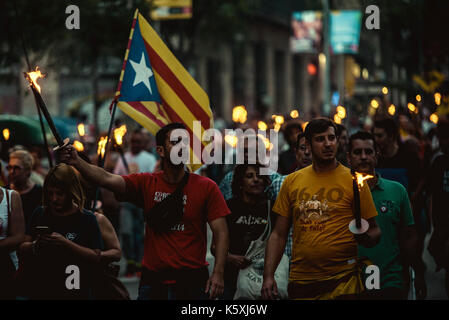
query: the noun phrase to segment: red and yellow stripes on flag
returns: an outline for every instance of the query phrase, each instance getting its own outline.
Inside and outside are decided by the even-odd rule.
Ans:
[[[201,151],[208,143],[200,141],[204,131],[213,127],[213,117],[208,96],[176,58],[141,14],[136,10],[120,79],[119,87],[115,95],[119,95],[135,25],[138,22],[140,29],[153,71],[162,104],[155,102],[127,102],[119,101],[117,105],[125,112],[153,134],[157,132],[159,128],[171,122],[180,122],[185,124],[191,138],[191,166],[194,170],[201,166]],[[201,121],[201,132],[194,132],[193,127],[194,121]],[[193,150],[194,141],[201,146],[200,150]]]

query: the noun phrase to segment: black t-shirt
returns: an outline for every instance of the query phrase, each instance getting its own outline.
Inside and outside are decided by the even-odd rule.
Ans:
[[[428,179],[430,180],[430,191],[433,197],[432,207],[433,209],[433,221],[435,228],[444,228],[448,234],[449,232],[449,212],[448,208],[449,190],[449,155],[444,155],[444,154],[435,158],[431,167]]]
[[[421,161],[418,154],[409,150],[402,144],[399,147],[398,152],[393,157],[389,158],[379,157],[376,171],[384,178],[392,180],[400,183],[410,192],[414,192],[421,177]]]
[[[267,200],[261,202],[255,205],[248,204],[237,198],[233,198],[227,201],[227,205],[231,212],[231,214],[226,217],[229,233],[229,253],[237,255],[245,255],[251,242],[252,241],[258,239],[265,230],[268,220],[268,207]],[[234,286],[239,270],[227,264],[225,272],[225,281],[232,281]],[[271,226],[274,227],[275,221],[275,215],[271,210],[274,203],[270,202],[270,208]]]
[[[21,194],[22,205],[23,209],[24,217],[26,225],[28,225],[29,222],[33,213],[36,208],[41,206],[42,204],[42,192],[43,188],[39,185],[35,185],[29,192],[25,194]]]
[[[87,299],[91,298],[92,277],[96,266],[89,262],[83,260],[73,254],[69,249],[60,247],[46,248],[48,249],[40,248],[39,255],[29,258],[28,263],[25,267],[25,270],[31,273],[31,284],[29,294],[31,298],[46,299]],[[50,227],[51,231],[58,233],[73,242],[83,247],[103,250],[103,244],[100,230],[95,216],[91,213],[84,210],[68,216],[56,216],[39,207],[33,214],[26,233],[35,239],[37,235],[35,229],[36,226],[43,225]],[[73,264],[79,268],[80,280],[80,290],[73,289],[69,290],[66,286],[66,280],[72,273],[66,273],[67,267]]]

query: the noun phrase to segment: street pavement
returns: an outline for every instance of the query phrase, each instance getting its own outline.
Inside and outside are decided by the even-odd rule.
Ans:
[[[424,261],[427,267],[426,274],[426,280],[428,293],[427,294],[427,300],[448,300],[448,298],[445,291],[444,284],[445,271],[442,269],[437,273],[435,270],[436,266],[432,257],[429,253],[427,249],[428,243],[430,239],[430,233],[426,236],[425,243],[425,248],[423,256]]]
[[[435,264],[427,249],[428,242],[430,238],[430,234],[427,234],[425,241],[425,248],[423,256],[424,261],[427,267],[426,276],[426,280],[428,292],[427,295],[427,300],[447,300],[448,298],[445,291],[444,284],[444,271],[443,269],[436,273],[435,270]],[[136,300],[138,295],[138,287],[140,278],[136,277],[127,278],[122,276],[120,279],[126,286],[130,294],[132,300]],[[213,257],[208,250],[207,259],[209,263],[213,264]],[[121,264],[121,272],[125,269],[126,264],[123,259],[120,264]],[[411,291],[408,299],[412,299],[413,295]],[[212,266],[210,266],[209,270],[212,271]],[[207,246],[210,248],[210,245]]]

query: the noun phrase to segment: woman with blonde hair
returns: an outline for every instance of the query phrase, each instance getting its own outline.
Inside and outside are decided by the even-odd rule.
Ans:
[[[26,241],[21,245],[21,249],[27,259],[24,263],[25,282],[28,287],[24,295],[32,299],[92,299],[93,275],[92,271],[99,261],[103,244],[99,227],[95,216],[84,209],[85,198],[79,177],[71,166],[64,164],[59,164],[50,170],[44,182],[43,191],[43,206],[35,210],[26,233]]]

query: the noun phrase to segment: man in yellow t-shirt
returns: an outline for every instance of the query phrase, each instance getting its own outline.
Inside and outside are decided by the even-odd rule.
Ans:
[[[353,298],[363,291],[357,260],[357,243],[370,248],[380,240],[380,231],[374,218],[377,214],[369,188],[365,182],[360,191],[361,217],[369,222],[369,229],[362,235],[351,234],[348,225],[354,218],[354,200],[352,176],[350,170],[339,163],[336,159],[338,140],[334,123],[327,118],[318,118],[311,121],[306,127],[305,134],[312,153],[312,165],[289,175],[285,180],[278,195],[273,211],[279,215],[274,229],[268,241],[265,257],[264,280],[262,290],[262,298],[271,299],[277,295],[277,287],[274,278],[274,273],[283,253],[289,228],[293,223],[293,243],[288,290],[290,299],[332,299]]]

